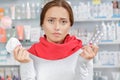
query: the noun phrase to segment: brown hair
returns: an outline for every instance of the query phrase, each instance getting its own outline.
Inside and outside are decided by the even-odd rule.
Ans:
[[[70,25],[72,26],[74,22],[73,12],[72,9],[68,3],[64,0],[53,0],[49,2],[43,7],[40,17],[40,25],[42,26],[44,20],[47,10],[51,8],[51,7],[58,6],[65,8],[68,12],[70,21]]]

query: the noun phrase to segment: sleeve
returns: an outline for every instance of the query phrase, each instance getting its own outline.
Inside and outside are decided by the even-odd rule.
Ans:
[[[75,73],[76,75],[75,80],[93,80],[93,60],[87,60],[83,58],[80,56],[78,58],[77,64],[75,69]]]
[[[21,63],[20,68],[20,70],[21,80],[37,80],[35,79],[36,75],[35,70],[33,63],[33,61],[32,61],[28,63]]]

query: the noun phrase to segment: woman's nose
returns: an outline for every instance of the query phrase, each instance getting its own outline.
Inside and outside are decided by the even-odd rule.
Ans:
[[[57,31],[61,30],[60,29],[60,25],[59,22],[56,22],[55,29]]]

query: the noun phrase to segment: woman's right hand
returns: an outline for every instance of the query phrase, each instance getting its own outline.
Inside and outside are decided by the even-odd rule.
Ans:
[[[30,53],[24,48],[21,46],[17,46],[14,50],[14,56],[15,60],[16,60],[22,63],[26,63],[31,61],[32,60],[29,56]]]

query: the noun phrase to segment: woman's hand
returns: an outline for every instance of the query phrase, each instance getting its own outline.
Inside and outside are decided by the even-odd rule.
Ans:
[[[29,52],[24,48],[20,46],[17,46],[14,50],[14,58],[18,61],[22,63],[26,63],[31,61],[32,60],[29,56]]]
[[[82,50],[84,51],[79,55],[82,57],[88,60],[93,59],[96,55],[98,51],[99,47],[98,49],[98,46],[93,45],[89,45],[87,46],[83,46]]]

